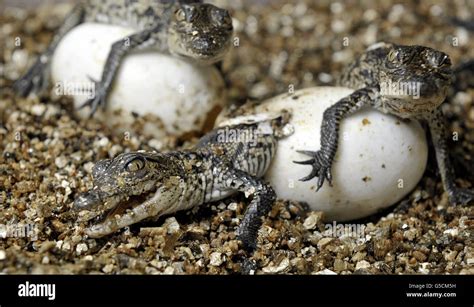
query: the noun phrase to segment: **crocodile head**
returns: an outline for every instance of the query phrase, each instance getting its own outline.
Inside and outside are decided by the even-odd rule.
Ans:
[[[92,171],[93,179],[93,188],[77,197],[74,202],[73,208],[78,211],[86,211],[83,217],[86,221],[94,219],[97,222],[106,218],[113,213],[114,215],[140,204],[156,196],[159,191],[171,184],[177,178],[175,166],[172,161],[163,154],[140,152],[134,152],[121,154],[112,159],[101,160],[94,166]]]
[[[233,32],[232,19],[227,10],[222,9],[210,4],[194,3],[196,4],[184,4],[179,7],[172,16],[168,32],[168,45],[171,53],[182,57],[194,60],[199,63],[210,64],[219,61],[224,55],[230,47]]]
[[[389,112],[398,116],[405,118],[418,115],[435,110],[445,99],[453,79],[453,74],[451,68],[451,62],[448,55],[440,51],[427,47],[414,45],[409,46],[390,44],[386,44],[383,52],[376,51],[380,58],[379,77],[380,92],[382,105]]]

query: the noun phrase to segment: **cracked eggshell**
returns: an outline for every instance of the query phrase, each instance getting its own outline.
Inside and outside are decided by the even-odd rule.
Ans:
[[[333,87],[317,87],[300,90],[291,95],[287,94],[275,97],[264,102],[256,108],[256,112],[266,112],[275,113],[282,109],[286,109],[292,112],[291,124],[294,128],[294,134],[279,141],[276,156],[267,173],[266,178],[274,188],[279,198],[305,202],[314,210],[323,211],[326,221],[347,221],[368,216],[399,201],[415,187],[423,175],[427,162],[428,148],[424,130],[417,121],[404,121],[394,116],[382,113],[368,107],[344,118],[340,127],[338,149],[332,169],[333,181],[331,188],[326,181],[320,190],[316,192],[317,178],[304,182],[298,181],[311,173],[311,166],[295,164],[291,161],[302,161],[310,158],[295,151],[298,150],[310,150],[315,151],[320,148],[320,129],[323,113],[329,107],[342,98],[352,93],[352,89]]]
[[[133,122],[132,111],[141,115],[152,114],[160,119],[166,131],[177,135],[194,130],[200,130],[211,121],[224,104],[224,83],[217,69],[212,66],[201,66],[164,54],[152,49],[134,51],[124,57],[117,72],[112,90],[108,97],[107,113],[101,115],[107,123],[125,128]],[[74,101],[76,108],[87,100],[87,92],[71,92],[75,88],[86,88],[90,83],[89,77],[99,81],[112,43],[122,40],[136,30],[124,27],[92,23],[86,23],[78,26],[68,33],[61,41],[52,59],[52,77],[54,84],[53,92],[61,94],[59,84],[63,85],[64,92],[73,94]],[[163,130],[161,125],[154,126],[148,123],[150,131],[143,131],[158,137],[162,136]],[[86,108],[79,112],[83,116],[89,116],[89,109]],[[121,109],[126,111],[119,115],[113,111],[117,109]]]

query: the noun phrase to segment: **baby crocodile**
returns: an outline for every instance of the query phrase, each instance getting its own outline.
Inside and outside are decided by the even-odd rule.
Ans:
[[[424,46],[408,46],[384,43],[380,43],[371,47],[359,57],[344,71],[339,80],[340,85],[356,89],[352,94],[344,98],[325,110],[320,131],[321,135],[320,143],[321,149],[317,151],[299,151],[312,158],[305,161],[295,161],[295,163],[313,165],[310,175],[300,180],[306,181],[318,176],[317,191],[321,188],[326,179],[331,185],[331,167],[337,150],[339,125],[343,118],[365,106],[371,106],[383,112],[392,114],[402,118],[410,118],[427,121],[435,149],[437,161],[444,187],[448,194],[451,203],[468,203],[474,199],[474,191],[456,187],[452,164],[448,155],[446,128],[440,106],[445,99],[453,78],[450,59],[447,54]]]
[[[107,96],[110,90],[117,71],[124,56],[132,50],[151,47],[163,53],[167,53],[203,64],[211,64],[220,60],[229,48],[233,31],[232,20],[227,11],[210,4],[205,4],[198,0],[89,0],[79,3],[66,18],[46,50],[36,61],[26,74],[13,84],[14,89],[20,96],[26,96],[31,92],[39,92],[45,89],[48,83],[50,62],[53,54],[60,41],[71,29],[84,22],[94,22],[132,27],[137,32],[114,43],[109,52],[100,82],[95,81],[95,97],[85,102],[82,107],[90,106],[92,115],[100,105],[105,106]]]
[[[275,194],[272,188],[258,177],[263,176],[275,155],[277,138],[284,136],[281,129],[288,120],[289,116],[284,111],[280,117],[252,123],[244,123],[218,128],[203,137],[193,150],[164,153],[150,152],[135,152],[119,154],[116,158],[99,161],[93,168],[93,188],[77,197],[74,203],[74,208],[84,214],[85,220],[92,220],[95,224],[85,230],[87,235],[94,238],[102,237],[120,229],[148,218],[155,218],[181,210],[186,210],[210,202],[222,199],[238,191],[252,198],[237,232],[238,236],[246,250],[251,251],[256,247],[257,232],[261,224],[261,218],[268,213],[275,199]]]

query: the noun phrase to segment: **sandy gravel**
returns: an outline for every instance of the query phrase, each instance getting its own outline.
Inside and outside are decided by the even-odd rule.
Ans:
[[[158,140],[142,137],[139,132],[148,118],[138,117],[127,138],[106,127],[100,119],[78,120],[68,98],[54,99],[47,94],[20,100],[7,87],[31,64],[35,54],[44,50],[64,11],[63,7],[29,13],[16,9],[5,9],[0,16],[0,60],[0,273],[18,273],[193,274],[197,273],[226,274],[238,272],[243,255],[234,232],[241,219],[247,202],[243,196],[237,196],[191,211],[136,225],[108,237],[96,240],[87,238],[71,207],[74,197],[91,186],[91,169],[95,161],[129,150],[169,150],[191,146],[204,131],[180,137],[171,136]],[[222,67],[229,88],[228,101],[235,104],[267,98],[286,91],[291,84],[296,89],[310,86],[332,84],[337,72],[368,45],[381,40],[399,43],[427,45],[448,52],[455,65],[474,56],[473,33],[450,24],[445,17],[474,18],[465,7],[469,1],[424,1],[420,4],[393,5],[390,1],[362,1],[361,5],[340,4],[329,1],[304,1],[256,6],[250,1],[218,1],[231,9],[235,21],[238,44],[224,60]],[[429,165],[418,187],[401,202],[373,217],[348,223],[365,227],[359,235],[354,237],[343,233],[335,236],[327,231],[320,212],[305,213],[303,205],[280,199],[266,219],[259,235],[259,247],[253,257],[259,268],[255,273],[336,274],[474,274],[473,207],[449,205],[438,174],[434,157],[430,156]],[[460,186],[471,187],[474,181],[473,163],[474,143],[474,88],[457,93],[449,104],[444,106],[452,131],[458,132],[459,139],[450,143]],[[24,47],[15,47],[15,39],[20,36]],[[343,46],[346,38],[350,46]]]

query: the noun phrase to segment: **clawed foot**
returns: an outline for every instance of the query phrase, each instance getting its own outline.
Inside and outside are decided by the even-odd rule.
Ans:
[[[12,87],[15,92],[20,96],[25,97],[32,93],[39,93],[47,88],[49,75],[48,65],[48,61],[42,61],[39,57],[32,67],[28,70],[26,74],[13,83]]]
[[[258,268],[256,263],[252,260],[248,258],[244,258],[244,259],[241,265],[241,274],[244,275],[249,275],[255,272],[257,269]]]
[[[243,249],[247,255],[242,259],[241,266],[241,274],[246,275],[252,274],[257,268],[256,263],[249,258],[248,259],[248,255],[251,255],[257,247],[257,240],[256,238],[257,234],[257,230],[246,230],[240,226],[237,231],[237,235],[238,239],[242,242]]]
[[[95,80],[90,77],[87,77],[95,84],[94,91],[94,97],[90,99],[89,99],[80,106],[79,109],[83,109],[85,107],[90,107],[91,109],[90,116],[92,116],[97,110],[99,106],[105,107],[106,103],[106,100],[108,92],[108,87],[104,86],[102,82],[98,81]]]
[[[467,189],[463,188],[457,188],[449,194],[449,199],[452,204],[466,204],[473,201],[474,199],[474,190]]]
[[[328,158],[324,156],[321,150],[316,152],[312,151],[296,151],[299,153],[307,155],[313,158],[303,161],[292,161],[295,163],[305,165],[312,165],[313,169],[309,175],[299,180],[306,181],[313,179],[314,177],[318,177],[317,190],[315,191],[319,191],[323,184],[326,179],[331,187],[332,183],[331,164]]]

